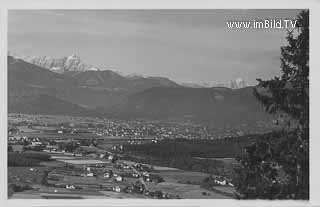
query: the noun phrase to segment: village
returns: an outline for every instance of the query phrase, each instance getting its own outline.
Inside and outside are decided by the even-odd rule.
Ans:
[[[159,139],[174,139],[179,138],[191,140],[194,139],[206,139],[210,140],[219,139],[227,137],[238,136],[263,132],[270,128],[274,127],[274,124],[263,122],[257,122],[254,127],[244,123],[237,126],[227,127],[211,127],[187,121],[179,121],[165,122],[141,120],[120,120],[86,117],[56,116],[61,120],[52,122],[55,116],[19,114],[13,114],[9,114],[9,120],[11,120],[11,125],[9,125],[9,132],[15,132],[17,127],[26,126],[29,128],[37,129],[48,133],[52,132],[60,134],[65,134],[74,135],[87,133],[96,137],[119,137],[135,139],[141,139],[147,137],[155,137]],[[26,131],[30,131],[27,128]],[[19,130],[23,132],[25,130]]]
[[[42,171],[42,179],[40,185],[36,185],[31,183],[27,191],[15,193],[14,196],[28,192],[32,194],[36,194],[42,198],[52,198],[81,197],[91,195],[95,197],[127,197],[129,195],[135,198],[150,198],[175,199],[185,197],[175,188],[181,188],[182,192],[189,187],[192,194],[200,194],[196,196],[208,198],[216,197],[227,198],[230,196],[230,189],[233,189],[233,184],[228,182],[222,177],[217,176],[216,181],[217,186],[225,186],[228,193],[223,193],[211,192],[206,189],[202,189],[197,185],[191,185],[190,182],[194,176],[195,172],[186,172],[178,169],[155,166],[130,161],[123,159],[121,153],[124,143],[135,144],[147,142],[156,142],[164,138],[159,138],[153,135],[146,136],[142,133],[135,132],[135,137],[125,136],[108,136],[99,134],[99,128],[82,127],[84,124],[78,121],[77,124],[62,124],[59,128],[44,126],[39,126],[41,116],[37,116],[36,120],[37,124],[34,124],[35,118],[27,114],[22,120],[21,117],[11,119],[8,131],[8,153],[28,155],[37,153],[49,156],[48,160],[43,161],[34,167],[27,167],[24,169],[38,176],[38,173]],[[9,181],[18,185],[25,180],[21,177],[15,176],[14,167],[10,166],[8,171],[13,170]],[[176,178],[178,174],[185,175],[189,174],[184,182],[171,183],[172,178],[171,173]],[[199,172],[198,183],[207,175]],[[103,125],[92,120],[88,122],[93,126]]]

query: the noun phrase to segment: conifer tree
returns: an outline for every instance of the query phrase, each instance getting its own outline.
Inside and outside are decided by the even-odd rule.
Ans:
[[[285,127],[280,131],[269,134],[262,135],[251,146],[247,147],[244,154],[239,158],[240,166],[235,169],[236,177],[234,181],[239,198],[252,199],[256,198],[265,199],[309,199],[309,11],[304,10],[298,14],[296,28],[288,32],[286,39],[288,44],[285,46],[281,47],[281,75],[270,80],[259,80],[258,86],[254,91],[255,95],[268,112],[275,114],[281,117],[286,117],[285,122]]]

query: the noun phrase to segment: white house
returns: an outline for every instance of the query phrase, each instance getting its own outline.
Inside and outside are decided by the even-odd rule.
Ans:
[[[108,161],[109,159],[110,161],[113,160],[114,156],[113,158],[113,155],[109,155],[108,157]]]
[[[106,178],[110,178],[110,174],[107,172],[108,173],[104,173],[103,177]]]
[[[42,142],[36,141],[35,141],[31,143],[31,145],[36,146],[42,145]]]
[[[145,171],[145,172],[142,173],[144,176],[149,177],[149,173]]]
[[[226,180],[221,181],[219,180],[215,180],[214,182],[220,185],[226,185],[227,184]]]
[[[75,189],[75,186],[73,185],[66,185],[66,189]]]
[[[232,187],[234,187],[234,185],[233,184],[229,182],[228,185]]]
[[[117,176],[116,179],[117,182],[122,182],[123,180],[122,176]]]
[[[89,173],[88,172],[87,177],[93,177],[93,173]]]
[[[115,186],[114,188],[113,186],[113,191],[117,192],[121,192],[121,188],[119,186]]]

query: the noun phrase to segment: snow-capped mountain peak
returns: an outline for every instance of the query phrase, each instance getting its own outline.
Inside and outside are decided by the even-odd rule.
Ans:
[[[235,80],[231,81],[230,88],[234,89],[238,89],[243,88],[248,86],[248,85],[242,78],[238,78]]]
[[[71,71],[75,72],[94,71],[99,71],[101,70],[97,67],[90,65],[87,64],[80,58],[79,53],[74,53],[69,56],[61,58],[52,58],[45,56],[40,57],[32,56],[24,56],[26,57],[19,56],[18,55],[19,59],[23,59],[25,61],[39,66],[50,70],[54,72],[61,73]],[[10,52],[9,54],[15,54],[11,52]]]

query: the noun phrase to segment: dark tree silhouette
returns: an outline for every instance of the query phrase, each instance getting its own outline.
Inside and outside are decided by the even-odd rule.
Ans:
[[[239,198],[288,199],[309,199],[309,11],[302,11],[297,18],[297,27],[288,33],[286,38],[289,45],[281,47],[281,76],[265,81],[258,79],[259,84],[254,93],[268,112],[277,114],[286,124],[282,131],[266,135],[262,135],[255,143],[248,147],[240,159],[240,165],[236,170],[235,185]]]

